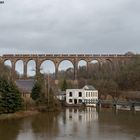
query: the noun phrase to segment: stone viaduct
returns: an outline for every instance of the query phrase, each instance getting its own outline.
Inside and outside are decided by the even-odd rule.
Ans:
[[[112,63],[112,62],[117,64],[120,60],[123,63],[128,60],[129,60],[137,55],[127,54],[124,55],[120,54],[4,54],[4,55],[0,57],[0,58],[2,62],[3,63],[8,60],[10,60],[12,65],[12,69],[15,70],[15,65],[18,60],[22,60],[24,65],[24,78],[28,77],[27,76],[27,65],[30,60],[34,60],[36,64],[36,73],[39,73],[40,71],[40,67],[43,62],[47,60],[51,60],[54,64],[55,68],[55,80],[57,80],[58,76],[58,68],[60,63],[65,60],[69,60],[73,65],[74,71],[74,80],[77,80],[78,72],[78,63],[82,60],[84,60],[87,64],[87,74],[88,72],[88,67],[91,61],[96,60],[99,62],[99,65],[102,65],[103,62],[108,62]]]

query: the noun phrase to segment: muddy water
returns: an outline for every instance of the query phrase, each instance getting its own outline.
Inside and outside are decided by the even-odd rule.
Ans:
[[[123,111],[116,113],[110,110],[102,110],[98,113],[94,108],[87,108],[86,110],[72,109],[66,109],[65,111],[55,114],[57,113],[44,113],[34,116],[18,120],[0,121],[0,140],[140,140],[140,112],[135,113],[137,114],[132,114],[131,112],[127,111]]]

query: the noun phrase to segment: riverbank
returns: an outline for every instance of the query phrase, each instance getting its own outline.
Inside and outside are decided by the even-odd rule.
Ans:
[[[14,113],[6,114],[4,114],[0,115],[0,121],[3,120],[8,120],[15,119],[19,119],[31,116],[39,114],[39,111],[35,110],[31,111],[22,111]]]

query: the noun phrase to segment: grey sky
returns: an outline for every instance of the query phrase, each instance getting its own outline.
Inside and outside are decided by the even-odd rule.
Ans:
[[[5,0],[5,4],[0,5],[0,55],[7,53],[124,53],[128,51],[133,51],[135,54],[140,52],[140,0]]]

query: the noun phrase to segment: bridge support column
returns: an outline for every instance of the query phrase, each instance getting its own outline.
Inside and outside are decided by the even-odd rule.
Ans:
[[[27,77],[27,63],[28,62],[24,61],[24,79],[28,78]]]
[[[57,62],[55,65],[55,84],[58,85],[58,66],[59,66]]]
[[[112,61],[114,62],[114,70],[118,70],[117,69],[119,65],[119,61],[117,60]]]
[[[15,79],[16,78],[15,71],[15,66],[16,62],[12,61],[11,64],[12,62],[12,72],[11,73],[13,78]]]
[[[89,70],[90,62],[87,62],[87,70],[86,68],[87,74],[87,80],[89,77]]]
[[[40,73],[40,62],[39,64],[38,60],[36,60],[36,75],[39,75]]]
[[[78,64],[76,60],[75,59],[74,66],[74,84],[77,88],[78,86]]]
[[[99,70],[103,69],[102,68],[103,62],[101,61],[99,61]]]

